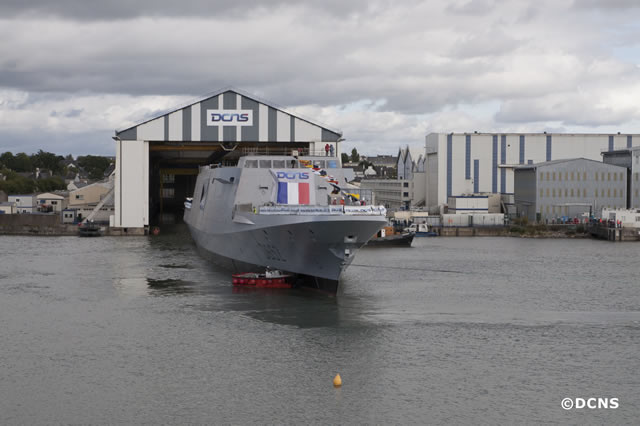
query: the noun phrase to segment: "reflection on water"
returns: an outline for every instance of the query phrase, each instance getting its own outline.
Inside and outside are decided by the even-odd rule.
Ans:
[[[414,248],[362,250],[344,274],[340,292],[335,298],[297,289],[233,288],[230,272],[211,265],[198,255],[188,233],[164,230],[160,236],[145,238],[0,238],[1,269],[0,274],[0,346],[0,422],[6,424],[81,423],[230,423],[361,424],[592,423],[635,424],[640,410],[634,402],[638,384],[631,378],[640,366],[640,294],[637,290],[637,262],[640,245],[561,240],[526,240],[506,238],[448,238],[414,241]],[[619,410],[568,414],[559,407],[563,397],[590,396],[616,396],[623,402]],[[343,389],[334,390],[330,382],[338,372],[344,380]]]

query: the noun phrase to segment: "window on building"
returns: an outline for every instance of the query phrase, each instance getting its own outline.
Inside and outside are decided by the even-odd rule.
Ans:
[[[175,189],[173,188],[162,188],[162,197],[166,199],[170,199],[174,198],[175,193]],[[204,186],[203,189],[204,191]]]
[[[585,172],[583,172],[583,180],[586,181],[587,179],[587,173]]]
[[[618,197],[617,196],[617,189],[614,188],[613,193],[614,198]]]
[[[572,197],[574,197],[574,190],[572,187],[570,195]]]
[[[599,190],[595,189],[595,194],[594,192],[595,198],[598,198],[598,191]]]
[[[549,181],[550,179],[550,172],[546,172],[546,180]]]
[[[540,192],[540,197],[543,197],[544,191],[541,187]]]
[[[606,196],[604,194],[604,190],[602,187],[601,192],[601,197],[602,197]]]
[[[598,174],[596,171],[595,176],[595,180],[598,181],[599,179],[598,178]]]
[[[565,172],[565,181],[569,180],[568,179],[568,172]]]
[[[572,170],[570,179],[573,181],[574,179],[574,173]]]
[[[568,195],[568,190],[566,187],[564,191],[564,196],[567,197]]]
[[[407,182],[403,182],[403,187],[405,187],[405,188],[409,186],[409,183]]]
[[[548,204],[546,207],[546,214],[549,214],[550,213],[550,209]]]
[[[617,181],[618,179],[617,173],[614,173],[614,181]]]
[[[559,171],[558,176],[559,181],[562,181],[562,172],[560,172]]]
[[[539,180],[542,181],[544,180],[544,173],[540,173],[540,177]]]
[[[635,180],[638,181],[639,179],[639,177],[640,173],[636,172],[635,175]]]
[[[552,180],[555,181],[556,181],[556,172],[553,172],[552,175]]]
[[[607,172],[607,181],[611,181],[611,173],[609,172]]]
[[[52,200],[51,203],[53,205],[57,205],[57,201],[56,200]]]
[[[611,188],[607,188],[607,197],[609,197],[610,199],[611,195]]]
[[[403,196],[406,197],[410,196],[409,195],[409,193],[407,192],[403,192]]]
[[[621,172],[620,171],[619,176],[620,181],[623,181],[624,177],[623,179],[623,172]]]
[[[550,197],[550,189],[548,188],[546,188],[546,197]]]
[[[552,190],[552,195],[555,199],[556,195],[556,190],[554,187]]]
[[[605,173],[603,172],[601,172],[600,176],[602,181],[606,180],[605,179]]]
[[[163,174],[162,177],[162,182],[165,183],[175,183],[175,175],[171,174]]]
[[[566,206],[564,207],[565,213],[565,215],[568,215],[568,206]]]
[[[586,188],[583,188],[583,197],[585,198],[587,197],[587,193]]]
[[[75,197],[76,200],[82,200],[84,199],[84,195],[82,194],[76,194]]]

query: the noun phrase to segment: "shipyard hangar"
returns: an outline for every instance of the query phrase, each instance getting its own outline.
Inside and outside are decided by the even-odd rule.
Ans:
[[[152,118],[131,127],[115,131],[116,158],[114,198],[115,210],[110,222],[111,227],[122,228],[125,233],[143,233],[148,227],[174,221],[182,216],[184,199],[192,195],[199,167],[208,164],[235,165],[241,155],[300,155],[326,157],[318,160],[324,163],[326,167],[339,167],[341,132],[293,114],[283,109],[237,89],[224,89],[208,95],[202,99]]]

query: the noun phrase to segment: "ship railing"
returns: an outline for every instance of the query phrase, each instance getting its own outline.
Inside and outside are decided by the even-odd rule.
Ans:
[[[384,206],[362,205],[354,205],[350,206],[344,205],[313,206],[301,205],[278,205],[274,206],[261,206],[255,209],[257,213],[263,215],[351,215],[386,216],[386,209]]]
[[[254,155],[289,156],[321,157],[325,157],[328,159],[333,159],[337,158],[336,153],[327,152],[323,149],[316,149],[312,150],[305,147],[285,147],[263,146],[243,146],[238,148],[243,155]]]

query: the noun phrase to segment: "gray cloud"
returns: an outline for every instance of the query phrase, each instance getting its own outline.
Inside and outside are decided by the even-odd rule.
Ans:
[[[142,17],[201,17],[242,16],[285,7],[294,7],[301,3],[295,0],[246,0],[242,1],[232,0],[183,0],[179,1],[169,0],[111,0],[107,1],[93,0],[60,0],[53,2],[45,0],[31,0],[27,2],[20,0],[4,0],[0,5],[0,16],[11,17],[55,17],[78,20],[127,20]],[[308,1],[304,4],[321,12],[339,16],[366,11],[370,2],[359,0],[342,1],[338,0],[326,0],[322,1]]]
[[[421,140],[425,131],[467,130],[465,126],[480,130],[516,130],[528,126],[601,126],[631,123],[636,112],[632,99],[640,95],[640,70],[613,50],[623,48],[632,59],[637,36],[634,13],[620,13],[633,4],[617,0],[609,10],[606,2],[588,2],[463,0],[451,2],[331,1],[296,2],[292,0],[235,2],[227,1],[148,2],[24,1],[6,0],[0,7],[0,124],[39,140],[30,122],[43,134],[64,135],[79,143],[78,134],[87,134],[92,125],[98,133],[151,117],[186,99],[200,97],[219,88],[234,86],[282,106],[312,110],[316,119],[343,130],[351,144],[364,144],[376,138],[380,144]]]

